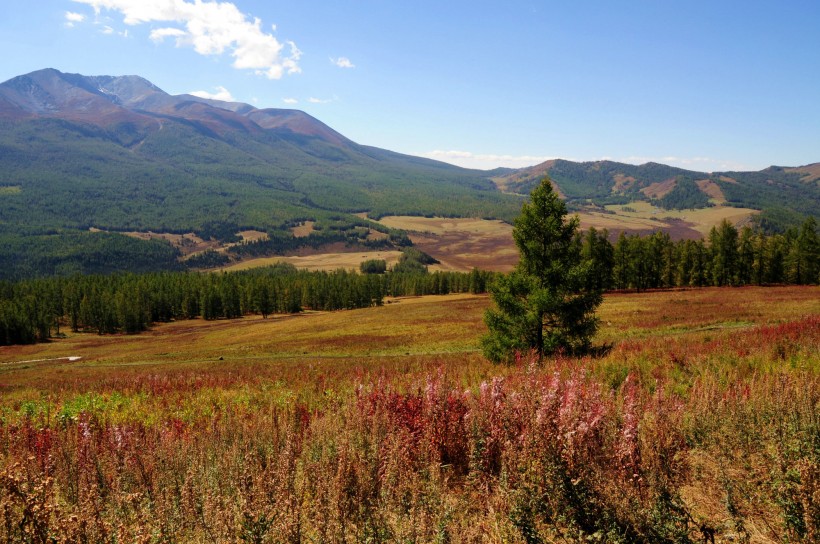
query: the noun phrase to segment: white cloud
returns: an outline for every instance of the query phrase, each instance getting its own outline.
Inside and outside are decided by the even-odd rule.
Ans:
[[[73,23],[77,23],[85,21],[85,15],[78,13],[66,11],[65,16],[66,21]]]
[[[333,102],[336,99],[321,99],[313,97],[308,98],[308,102],[315,104],[325,104]]]
[[[468,151],[452,150],[436,150],[428,152],[421,153],[420,156],[445,162],[466,168],[484,169],[485,170],[501,167],[514,168],[521,168],[538,164],[556,158],[551,156],[511,155],[489,154],[476,154]]]
[[[66,11],[64,14],[65,21],[64,26],[68,28],[74,27],[76,23],[82,23],[85,19],[85,15],[78,13]]]
[[[330,60],[332,63],[341,68],[355,68],[355,65],[346,57],[340,57],[336,59],[331,57]]]
[[[104,25],[100,31],[103,34],[109,35],[114,33],[114,29],[108,25]]]
[[[212,93],[205,91],[193,91],[188,94],[202,98],[230,102],[234,102],[236,101],[229,91],[224,87],[218,86],[213,88],[218,92]]]
[[[298,103],[298,100],[294,98],[283,98],[283,102],[290,105],[293,105]]]
[[[161,28],[152,30],[149,36],[152,41],[159,43],[163,41],[167,37],[181,38],[187,35],[186,31],[176,28]]]
[[[151,31],[150,38],[158,43],[167,38],[174,38],[177,47],[191,47],[199,54],[208,56],[224,54],[227,50],[233,58],[233,66],[238,69],[248,70],[271,79],[280,79],[283,75],[301,72],[298,62],[302,54],[293,41],[286,42],[288,51],[274,36],[263,31],[261,19],[255,18],[251,19],[230,2],[196,0],[192,2],[184,0],[72,0],[78,3],[90,5],[98,15],[103,9],[122,12],[124,24],[132,26],[148,23],[162,23],[167,25]]]

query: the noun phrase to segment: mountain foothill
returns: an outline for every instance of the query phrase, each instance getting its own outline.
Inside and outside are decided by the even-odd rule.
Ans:
[[[757,172],[700,173],[654,163],[637,166],[607,161],[581,163],[557,160],[523,169],[474,170],[356,143],[305,112],[291,109],[260,109],[244,103],[218,101],[189,95],[170,95],[140,76],[87,76],[46,69],[13,78],[0,85],[0,257],[6,266],[2,277],[182,268],[180,250],[163,241],[123,236],[124,232],[194,233],[203,238],[236,243],[238,231],[248,230],[266,232],[270,253],[281,253],[304,243],[318,249],[324,243],[373,243],[366,233],[381,230],[380,244],[407,244],[407,237],[374,222],[385,215],[494,218],[510,222],[519,214],[522,202],[543,176],[548,174],[572,211],[644,200],[665,208],[702,208],[717,204],[762,210],[755,218],[761,228],[781,231],[820,211],[820,165],[773,167]],[[309,220],[315,227],[310,236],[297,241],[290,229]]]

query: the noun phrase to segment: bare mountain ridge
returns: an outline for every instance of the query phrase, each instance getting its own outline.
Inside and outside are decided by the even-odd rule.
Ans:
[[[170,95],[144,78],[137,76],[84,76],[77,74],[66,74],[53,69],[46,69],[14,78],[0,85],[0,116],[13,118],[30,117],[46,117],[80,121],[103,127],[126,123],[134,123],[143,130],[160,130],[159,116],[166,116],[193,122],[223,135],[232,130],[240,130],[252,133],[265,130],[290,135],[308,136],[342,146],[352,143],[339,133],[300,110],[274,109],[258,109],[248,104],[205,99],[191,95]]]

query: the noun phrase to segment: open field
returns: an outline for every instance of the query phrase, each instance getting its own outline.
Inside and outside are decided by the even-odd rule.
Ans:
[[[760,211],[750,209],[718,206],[693,210],[666,210],[654,207],[649,202],[635,202],[627,205],[616,205],[606,206],[607,210],[615,212],[611,224],[616,225],[623,221],[648,221],[647,226],[651,225],[650,229],[654,229],[657,223],[669,225],[669,220],[679,221],[702,236],[708,234],[709,230],[726,219],[736,226],[743,226],[755,214]],[[607,227],[611,230],[620,230],[616,227]]]
[[[369,251],[360,249],[355,251],[338,251],[318,252],[311,250],[304,250],[302,255],[282,256],[246,259],[237,263],[222,268],[221,270],[230,271],[246,270],[252,268],[268,266],[282,262],[292,264],[298,268],[312,271],[321,270],[330,271],[340,269],[359,270],[360,264],[365,261],[374,259],[386,261],[390,266],[397,262],[402,252],[385,250],[379,251]]]
[[[387,216],[379,221],[389,227],[408,231],[413,242],[418,248],[441,261],[440,265],[433,266],[430,270],[440,270],[466,272],[474,268],[505,272],[511,270],[518,261],[518,251],[512,238],[512,225],[494,220]],[[736,225],[744,225],[756,210],[717,206],[698,210],[667,210],[659,209],[646,202],[636,202],[625,206],[608,206],[609,213],[586,211],[579,213],[582,231],[594,226],[598,230],[608,229],[613,239],[622,231],[632,234],[646,235],[659,230],[668,231],[673,240],[686,239],[698,239],[708,234],[711,228],[725,219]]]
[[[0,347],[0,384],[9,385],[9,379],[18,371],[13,362],[80,355],[83,359],[71,368],[91,368],[98,364],[140,364],[210,363],[222,357],[226,361],[276,360],[309,357],[357,358],[366,357],[473,353],[479,351],[478,337],[485,331],[482,316],[489,303],[487,296],[462,294],[390,299],[381,307],[339,312],[311,312],[267,318],[251,316],[236,320],[189,320],[156,325],[151,331],[138,335],[103,335],[67,332],[67,337],[44,344]],[[820,314],[820,288],[810,287],[690,289],[643,293],[609,293],[599,312],[601,327],[598,336],[599,342],[614,343],[652,336],[710,335],[713,331],[746,329],[754,326],[789,321],[811,314]],[[26,382],[32,369],[22,373]]]
[[[475,268],[486,270],[506,272],[512,269],[518,261],[518,251],[513,242],[511,225],[497,220],[436,218],[397,216],[389,216],[381,219],[381,223],[389,227],[408,231],[413,242],[418,248],[439,260],[441,264],[432,266],[430,270],[437,270],[467,272]]]
[[[599,343],[612,346],[606,355],[593,359],[558,358],[506,367],[491,366],[478,351],[487,296],[459,295],[397,299],[381,307],[360,310],[233,320],[167,323],[139,336],[74,334],[47,344],[0,348],[0,537],[19,542],[24,534],[52,535],[58,541],[228,542],[371,541],[530,542],[534,541],[697,542],[814,542],[820,529],[820,460],[816,448],[820,427],[820,293],[817,287],[747,288],[609,294],[602,307]]]

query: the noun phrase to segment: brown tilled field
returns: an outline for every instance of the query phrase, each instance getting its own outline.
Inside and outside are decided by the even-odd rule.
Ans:
[[[512,226],[503,222],[477,219],[451,219],[397,216],[384,217],[380,222],[390,227],[408,231],[413,242],[418,248],[439,260],[442,264],[431,266],[432,270],[458,271],[465,272],[477,268],[486,270],[507,272],[512,269],[518,261],[518,252],[512,240]]]

